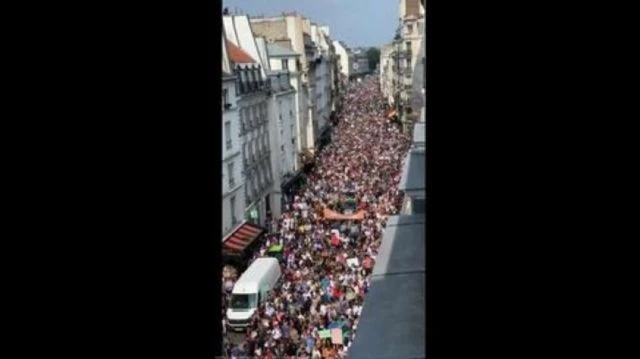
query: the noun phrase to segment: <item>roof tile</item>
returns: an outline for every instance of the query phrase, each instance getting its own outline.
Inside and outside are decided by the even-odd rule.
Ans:
[[[227,40],[227,50],[230,61],[237,64],[240,63],[255,63],[256,61],[248,54],[243,50],[231,42]]]

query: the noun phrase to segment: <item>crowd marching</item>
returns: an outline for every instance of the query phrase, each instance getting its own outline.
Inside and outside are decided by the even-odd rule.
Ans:
[[[345,106],[333,131],[332,142],[321,151],[305,185],[295,193],[282,210],[282,215],[271,223],[272,232],[267,235],[252,259],[268,255],[267,251],[274,243],[284,248],[280,257],[283,278],[281,284],[258,309],[251,321],[242,344],[233,346],[225,334],[224,343],[227,355],[231,358],[249,357],[268,358],[344,358],[355,336],[359,318],[370,283],[370,277],[381,241],[387,217],[399,213],[402,199],[398,189],[401,173],[402,161],[410,145],[410,140],[397,125],[387,120],[385,102],[380,92],[376,79],[368,79],[360,83],[350,83],[345,96]],[[365,214],[362,220],[329,220],[323,215],[325,208],[341,213],[346,210],[345,202],[354,201],[353,211]],[[327,329],[340,327],[344,336],[340,341],[323,334]],[[233,280],[227,278],[224,282],[225,301],[233,286]]]

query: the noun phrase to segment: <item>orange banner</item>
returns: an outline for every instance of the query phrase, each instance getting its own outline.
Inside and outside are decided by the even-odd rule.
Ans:
[[[350,215],[345,215],[331,210],[327,208],[324,208],[323,215],[325,219],[334,220],[363,220],[365,215],[365,211],[361,210],[354,214]]]

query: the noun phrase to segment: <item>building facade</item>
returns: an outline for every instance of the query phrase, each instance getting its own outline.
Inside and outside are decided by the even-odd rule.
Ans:
[[[350,76],[352,64],[351,63],[350,50],[348,46],[344,43],[340,41],[334,40],[333,44],[335,48],[336,55],[338,56],[340,65],[339,66],[340,72],[347,80]]]
[[[237,78],[232,69],[228,56],[226,39],[223,34],[222,41],[222,112],[222,118],[221,131],[223,140],[222,145],[222,191],[223,195],[222,202],[222,236],[225,236],[244,220],[244,212],[245,198],[242,153],[242,140],[240,136],[240,123],[236,84]]]
[[[328,27],[311,24],[311,34],[312,40],[316,46],[316,51],[318,55],[315,68],[316,89],[315,94],[316,111],[314,117],[317,121],[317,130],[315,133],[315,141],[317,145],[327,145],[330,134],[330,119],[333,108],[332,79],[333,60],[334,56],[332,52],[331,40],[325,31],[328,31]]]
[[[273,187],[274,177],[269,129],[273,116],[269,111],[269,93],[266,70],[263,65],[266,61],[260,51],[247,16],[223,16],[224,31],[227,37],[227,47],[228,55],[236,77],[236,82],[240,128],[239,136],[242,140],[242,150],[245,200],[244,207],[245,218],[249,221],[264,227],[267,223],[267,214],[270,210],[271,201],[270,196]]]
[[[421,62],[420,49],[424,35],[425,27],[425,23],[424,8],[419,0],[401,0],[399,8],[400,18],[400,39],[397,40],[399,51],[397,59],[399,63],[401,82],[401,99],[410,109],[411,101],[413,94],[413,76],[416,65]]]
[[[286,189],[286,183],[299,172],[298,153],[298,134],[297,127],[299,123],[297,119],[297,89],[299,85],[299,73],[297,69],[297,63],[300,55],[289,49],[273,44],[267,44],[267,51],[270,65],[269,80],[272,100],[270,106],[275,116],[275,120],[271,124],[272,155],[272,164],[275,176],[271,199],[271,211],[274,216],[280,216],[282,208],[283,193]]]
[[[315,104],[315,56],[314,45],[311,39],[310,30],[310,20],[297,13],[290,13],[272,17],[255,17],[251,19],[252,27],[255,34],[265,38],[269,42],[277,45],[288,46],[295,52],[300,55],[297,65],[300,81],[297,91],[297,109],[298,113],[297,136],[298,151],[301,165],[305,162],[305,158],[312,154],[315,146],[314,135],[316,124],[314,124]]]
[[[393,43],[382,46],[380,56],[380,65],[379,70],[381,91],[387,101],[387,105],[394,106],[395,104],[395,100],[394,96],[397,90],[396,85],[396,65],[394,53],[394,44]]]

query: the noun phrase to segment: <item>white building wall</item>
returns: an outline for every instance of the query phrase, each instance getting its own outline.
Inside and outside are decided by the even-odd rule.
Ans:
[[[293,174],[297,170],[296,161],[298,152],[294,141],[297,136],[295,132],[295,91],[286,91],[272,96],[271,105],[272,111],[277,114],[275,120],[270,125],[271,148],[272,154],[271,158],[273,171],[276,175],[274,180],[270,198],[270,207],[273,215],[278,217],[281,213],[281,185],[283,181],[284,175],[288,173]]]
[[[299,76],[291,79],[292,85],[296,90],[294,97],[294,110],[296,118],[295,126],[296,136],[296,148],[298,153],[301,153],[306,146],[306,137],[304,134],[304,130],[306,127],[305,115],[306,107],[306,99],[302,84]]]
[[[325,68],[324,64],[325,60],[323,59],[321,63],[316,66],[315,76],[316,84],[315,89],[316,109],[314,118],[316,119],[318,126],[317,125],[318,132],[314,134],[317,139],[320,135],[322,130],[326,125],[325,116],[324,94],[325,80],[324,74]]]
[[[228,102],[232,106],[228,109],[223,109],[221,129],[223,138],[222,145],[222,187],[223,196],[222,211],[223,221],[222,226],[223,236],[233,229],[244,217],[244,207],[245,203],[244,190],[243,166],[241,148],[242,150],[242,139],[240,136],[240,130],[239,109],[237,105],[237,100],[235,92],[235,83],[233,79],[223,81],[223,89],[227,90],[228,98]],[[229,182],[233,179],[233,183]]]
[[[350,62],[349,55],[346,50],[340,43],[339,41],[335,40],[333,43],[335,48],[336,54],[340,56],[340,69],[342,74],[348,78],[350,75],[351,69],[350,71],[351,66]]]
[[[245,187],[246,193],[251,193],[253,187],[258,187],[259,181],[265,181],[270,175],[268,170],[272,170],[270,156],[260,159],[260,156],[263,155],[270,146],[266,139],[269,137],[269,126],[273,118],[273,114],[268,111],[269,107],[267,97],[263,95],[252,95],[250,99],[243,101],[241,107],[245,109],[244,116],[250,116],[254,118],[260,116],[260,108],[262,107],[266,113],[268,120],[267,126],[262,125],[257,126],[253,129],[247,129],[243,137],[243,152],[247,162],[251,162],[252,155],[258,165],[255,170],[245,172]],[[266,208],[263,200],[268,193],[263,193],[264,195],[259,198],[253,198],[250,204],[249,202],[246,210],[250,210],[254,204],[258,204],[261,222],[264,221],[266,214]]]

